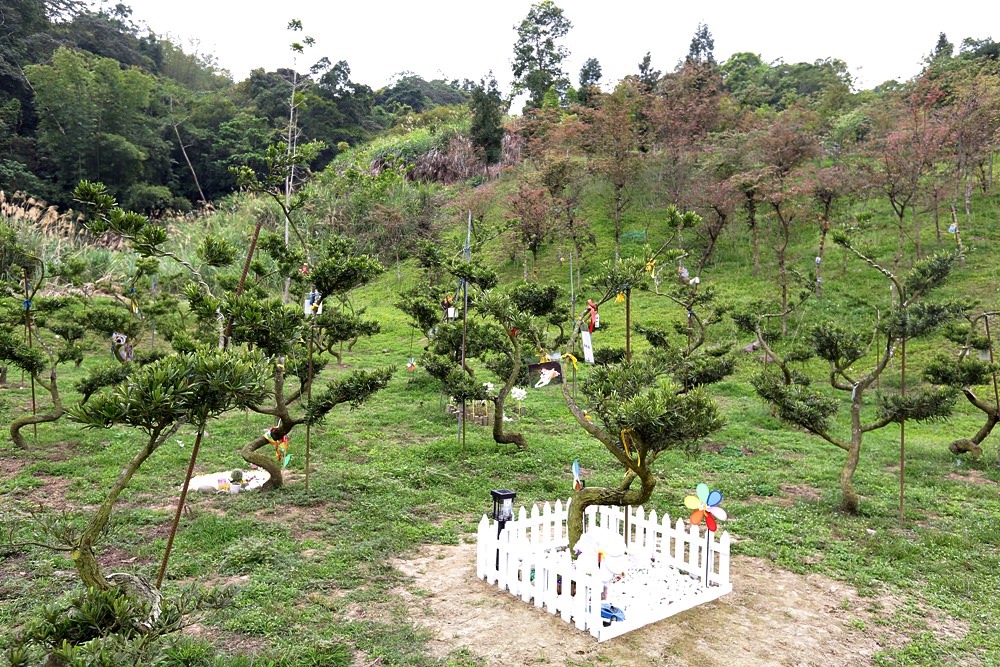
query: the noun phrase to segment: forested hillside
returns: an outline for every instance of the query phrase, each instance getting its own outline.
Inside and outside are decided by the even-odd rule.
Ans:
[[[99,11],[75,0],[15,0],[0,7],[0,188],[9,196],[16,192],[67,207],[71,190],[81,178],[103,180],[124,205],[141,211],[186,210],[223,197],[233,191],[237,183],[228,168],[245,164],[261,166],[267,146],[286,137],[291,111],[302,139],[326,144],[311,165],[315,170],[324,167],[345,145],[360,145],[409,115],[443,105],[464,104],[469,85],[404,76],[382,91],[351,80],[350,64],[318,56],[304,65],[304,71],[254,69],[246,80],[237,82],[219,69],[210,54],[186,54],[178,45],[138,28],[126,4]],[[293,43],[299,31],[276,29],[275,40]],[[289,49],[289,63],[306,61]]]

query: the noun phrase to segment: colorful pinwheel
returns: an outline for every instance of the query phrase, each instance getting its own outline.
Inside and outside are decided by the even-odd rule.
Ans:
[[[722,493],[717,490],[709,490],[708,484],[700,483],[696,489],[696,495],[687,495],[684,502],[687,508],[693,510],[689,520],[692,525],[700,525],[704,521],[709,531],[715,532],[717,528],[717,520],[727,520],[727,513],[719,505],[722,500]]]

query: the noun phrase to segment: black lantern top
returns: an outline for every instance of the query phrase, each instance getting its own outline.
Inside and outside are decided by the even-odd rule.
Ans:
[[[493,519],[499,521],[508,521],[513,519],[513,501],[516,496],[514,491],[506,489],[495,489],[490,491],[493,499]]]

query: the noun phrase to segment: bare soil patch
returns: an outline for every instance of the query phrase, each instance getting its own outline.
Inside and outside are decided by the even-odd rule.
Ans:
[[[760,667],[777,666],[842,667],[870,664],[872,656],[881,649],[907,641],[902,628],[873,624],[872,599],[863,599],[848,585],[819,575],[802,576],[780,569],[761,559],[735,556],[732,563],[733,594],[603,643],[541,609],[537,609],[475,577],[475,543],[452,546],[426,546],[409,559],[392,562],[411,580],[398,594],[409,604],[411,621],[434,634],[428,645],[431,654],[442,658],[461,648],[482,657],[490,667],[542,664],[563,667],[597,664],[622,666],[637,665],[656,667]]]
[[[982,471],[970,468],[961,473],[955,472],[950,473],[945,476],[949,479],[976,484],[980,484],[996,486],[995,482],[986,477]]]

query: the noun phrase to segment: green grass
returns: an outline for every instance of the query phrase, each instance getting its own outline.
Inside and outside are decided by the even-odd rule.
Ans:
[[[383,665],[479,665],[481,659],[466,649],[439,660],[427,652],[428,634],[413,623],[392,590],[406,582],[388,562],[425,544],[454,544],[470,535],[490,506],[489,489],[504,486],[517,490],[519,505],[569,496],[572,460],[579,459],[591,485],[617,484],[621,472],[599,445],[573,424],[557,390],[530,390],[524,416],[510,425],[527,435],[529,452],[497,445],[482,427],[468,426],[463,440],[436,387],[421,373],[402,370],[422,346],[393,305],[400,283],[409,284],[416,272],[409,266],[354,296],[383,326],[379,337],[361,341],[343,358],[350,368],[395,364],[400,370],[388,388],[356,411],[340,405],[311,436],[313,470],[308,491],[302,479],[305,431],[292,432],[293,482],[277,494],[192,495],[178,534],[165,587],[169,595],[190,583],[235,586],[234,604],[201,617],[211,639],[184,639],[170,649],[176,664],[350,664],[354,652]],[[1000,502],[996,436],[988,439],[982,459],[955,458],[945,446],[957,434],[972,434],[982,421],[978,414],[963,402],[950,422],[906,427],[906,521],[899,526],[899,430],[893,426],[867,435],[854,483],[862,499],[857,516],[838,511],[842,451],[779,423],[754,395],[745,379],[759,364],[747,355],[736,376],[711,388],[727,421],[708,449],[694,458],[671,452],[658,459],[658,486],[648,508],[683,517],[683,500],[701,480],[723,491],[736,554],[760,557],[795,572],[823,574],[854,586],[877,611],[886,596],[902,601],[871,622],[899,629],[910,641],[886,648],[874,658],[875,665],[1000,664],[1000,641],[994,627],[1000,612]],[[142,435],[128,430],[82,431],[65,420],[27,431],[30,449],[18,452],[6,441],[0,443],[3,503],[7,508],[61,507],[87,514],[142,441]],[[118,502],[114,531],[103,549],[107,565],[155,577],[194,434],[184,428],[149,459]],[[45,604],[77,584],[71,563],[64,555],[36,548],[0,548],[0,647]],[[858,315],[856,305],[871,298],[888,305],[888,286],[870,269],[852,261],[844,269],[838,249],[829,250],[824,295],[793,316],[791,329],[800,333],[817,318],[871,319],[871,309]],[[746,230],[734,226],[723,238],[703,281],[738,302],[769,288],[770,275],[751,277]],[[985,216],[963,236],[972,251],[947,293],[976,295],[988,304],[996,302],[996,268],[988,249],[1000,234]],[[239,448],[269,424],[257,415],[233,414],[210,424],[197,469],[198,473],[240,467]],[[683,315],[665,300],[639,291],[633,301],[633,318],[662,325]],[[594,345],[624,348],[624,307],[611,303],[602,308],[602,327]],[[30,404],[30,392],[13,381],[0,397],[0,417],[8,419]],[[810,272],[815,239],[806,229],[790,254],[803,274]],[[566,271],[549,250],[539,280],[563,281]],[[944,617],[968,630],[953,636],[932,632],[929,621]],[[730,324],[722,324],[713,342],[746,345]],[[520,266],[497,257],[497,264],[510,280],[520,276]],[[61,385],[68,388],[93,361],[66,371]],[[942,343],[914,344],[915,361]],[[625,252],[640,250],[643,240],[627,237]],[[881,258],[888,257],[895,239],[887,234]],[[898,365],[885,378],[886,387],[898,382]],[[651,223],[646,241],[665,235]],[[595,231],[606,233],[606,221],[595,215]],[[984,210],[997,212],[996,198],[982,202]],[[948,238],[939,246],[928,236],[924,247],[946,249]],[[646,342],[633,338],[633,348],[641,352]],[[327,377],[344,372],[330,366]]]

